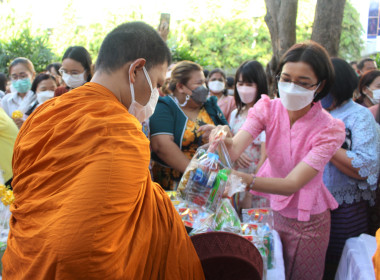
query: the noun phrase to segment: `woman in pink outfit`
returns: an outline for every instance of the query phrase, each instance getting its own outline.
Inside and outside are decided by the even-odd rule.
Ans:
[[[210,91],[210,96],[215,96],[219,99],[217,103],[223,114],[229,123],[231,112],[236,108],[234,96],[229,96],[226,87],[226,76],[223,70],[216,68],[210,72],[208,80],[208,87]]]
[[[268,157],[256,176],[252,174],[239,173],[247,184],[253,194],[265,196],[270,199],[271,206],[274,211],[274,220],[275,228],[279,233],[283,242],[286,279],[323,279],[324,261],[329,239],[330,229],[330,210],[337,208],[338,204],[323,183],[322,178],[324,167],[335,153],[341,146],[345,138],[345,127],[341,121],[333,118],[323,110],[319,100],[325,96],[333,83],[334,73],[332,65],[327,53],[323,47],[313,42],[302,44],[297,44],[290,48],[281,60],[277,74],[278,86],[280,99],[271,100],[265,95],[249,110],[247,119],[239,132],[232,138],[232,134],[228,134],[225,142],[229,150],[232,160],[236,160],[240,155],[263,130],[266,134],[266,148]],[[217,129],[212,132],[211,139],[218,133]]]

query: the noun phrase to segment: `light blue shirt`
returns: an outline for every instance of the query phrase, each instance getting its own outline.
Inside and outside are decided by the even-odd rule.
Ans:
[[[343,203],[351,204],[356,201],[365,200],[369,201],[372,206],[376,197],[375,192],[380,171],[380,127],[375,121],[370,111],[366,108],[350,100],[348,102],[335,109],[330,112],[334,118],[342,120],[346,127],[346,135],[349,130],[351,134],[351,149],[346,152],[348,157],[352,159],[352,166],[359,169],[359,176],[368,178],[365,180],[359,180],[348,176],[340,171],[330,162],[326,165],[323,176],[323,182],[340,205]]]

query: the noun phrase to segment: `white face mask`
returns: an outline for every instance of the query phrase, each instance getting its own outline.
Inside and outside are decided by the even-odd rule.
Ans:
[[[257,89],[256,87],[248,86],[237,86],[237,90],[240,98],[243,103],[248,104],[252,103],[255,99],[257,95]]]
[[[293,83],[285,82],[278,82],[278,86],[281,102],[286,109],[290,111],[296,111],[300,110],[304,108],[308,105],[311,104],[314,98],[314,94],[319,86],[319,84],[315,90],[309,90],[297,85]]]
[[[40,92],[36,94],[37,96],[37,100],[39,104],[41,104],[50,99],[54,97],[54,91],[44,91]]]
[[[73,89],[82,86],[85,82],[86,84],[86,80],[84,79],[84,75],[86,71],[82,72],[84,73],[72,75],[65,73],[62,74],[62,78],[65,83],[68,87]]]
[[[225,84],[223,82],[215,80],[216,81],[210,81],[208,84],[209,89],[213,92],[218,93],[224,90],[225,86]]]
[[[380,89],[377,89],[373,90],[368,87],[367,88],[371,91],[373,95],[372,99],[371,97],[367,95],[367,96],[371,101],[374,104],[379,104],[380,96]]]
[[[377,89],[372,91],[373,93],[373,98],[376,103],[374,104],[379,104],[380,98],[380,89]]]
[[[144,66],[143,70],[151,90],[151,93],[150,98],[147,104],[143,106],[143,105],[139,104],[135,99],[134,87],[130,80],[130,76],[129,78],[130,88],[132,100],[130,107],[128,109],[129,113],[135,116],[140,122],[144,122],[146,120],[152,115],[153,115],[159,96],[159,92],[157,88],[153,89],[151,81],[148,73]]]
[[[233,89],[229,89],[227,90],[228,94],[228,95],[233,96],[234,94],[234,90]]]

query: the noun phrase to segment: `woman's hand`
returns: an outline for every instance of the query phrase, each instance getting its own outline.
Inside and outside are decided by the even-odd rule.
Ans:
[[[211,143],[215,141],[224,141],[229,138],[231,139],[233,136],[233,135],[228,125],[219,125],[213,129],[210,134],[209,138],[209,142]]]
[[[252,183],[253,177],[252,175],[247,173],[238,171],[236,170],[232,170],[231,174],[233,174],[238,177],[240,177],[243,183],[246,184],[246,190],[247,192],[250,191],[250,184]]]
[[[200,127],[199,126],[198,132],[203,132],[202,137],[207,141],[209,141],[209,137],[212,130],[216,128],[216,126],[211,124],[206,124],[204,125]]]
[[[242,153],[238,159],[237,158],[236,164],[237,164],[239,168],[247,168],[252,164],[253,160],[247,155],[243,153]]]

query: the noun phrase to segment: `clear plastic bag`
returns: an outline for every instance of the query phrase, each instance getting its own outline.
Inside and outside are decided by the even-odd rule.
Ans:
[[[228,199],[223,199],[220,203],[216,212],[216,213],[211,215],[200,224],[194,227],[194,230],[190,233],[193,235],[206,232],[215,231],[221,231],[234,233],[238,234],[242,234],[241,222],[235,210]]]
[[[179,184],[177,191],[180,198],[191,204],[197,205],[213,212],[215,212],[224,192],[231,170],[231,162],[226,148],[223,142],[219,142],[212,145],[208,144],[200,147],[197,151],[184,173]]]
[[[255,196],[253,196],[252,199],[251,208],[247,209],[242,209],[242,219],[243,223],[258,224],[256,225],[262,226],[266,225],[271,229],[269,230],[273,229],[273,212],[270,206],[269,200],[263,197]]]
[[[216,213],[215,218],[215,231],[223,231],[230,232],[238,234],[242,234],[241,223],[240,219],[238,215],[228,199],[223,199],[220,204]]]
[[[241,225],[243,237],[252,242],[260,252],[263,257],[263,260],[267,268],[267,269],[273,269],[275,264],[274,253],[274,241],[272,231],[267,225],[257,224],[243,223]]]
[[[236,194],[241,192],[245,192],[246,188],[246,184],[242,181],[242,178],[234,174],[230,174],[229,179],[226,185],[225,191],[225,195],[229,198],[231,198]],[[235,209],[237,209],[236,206]]]

